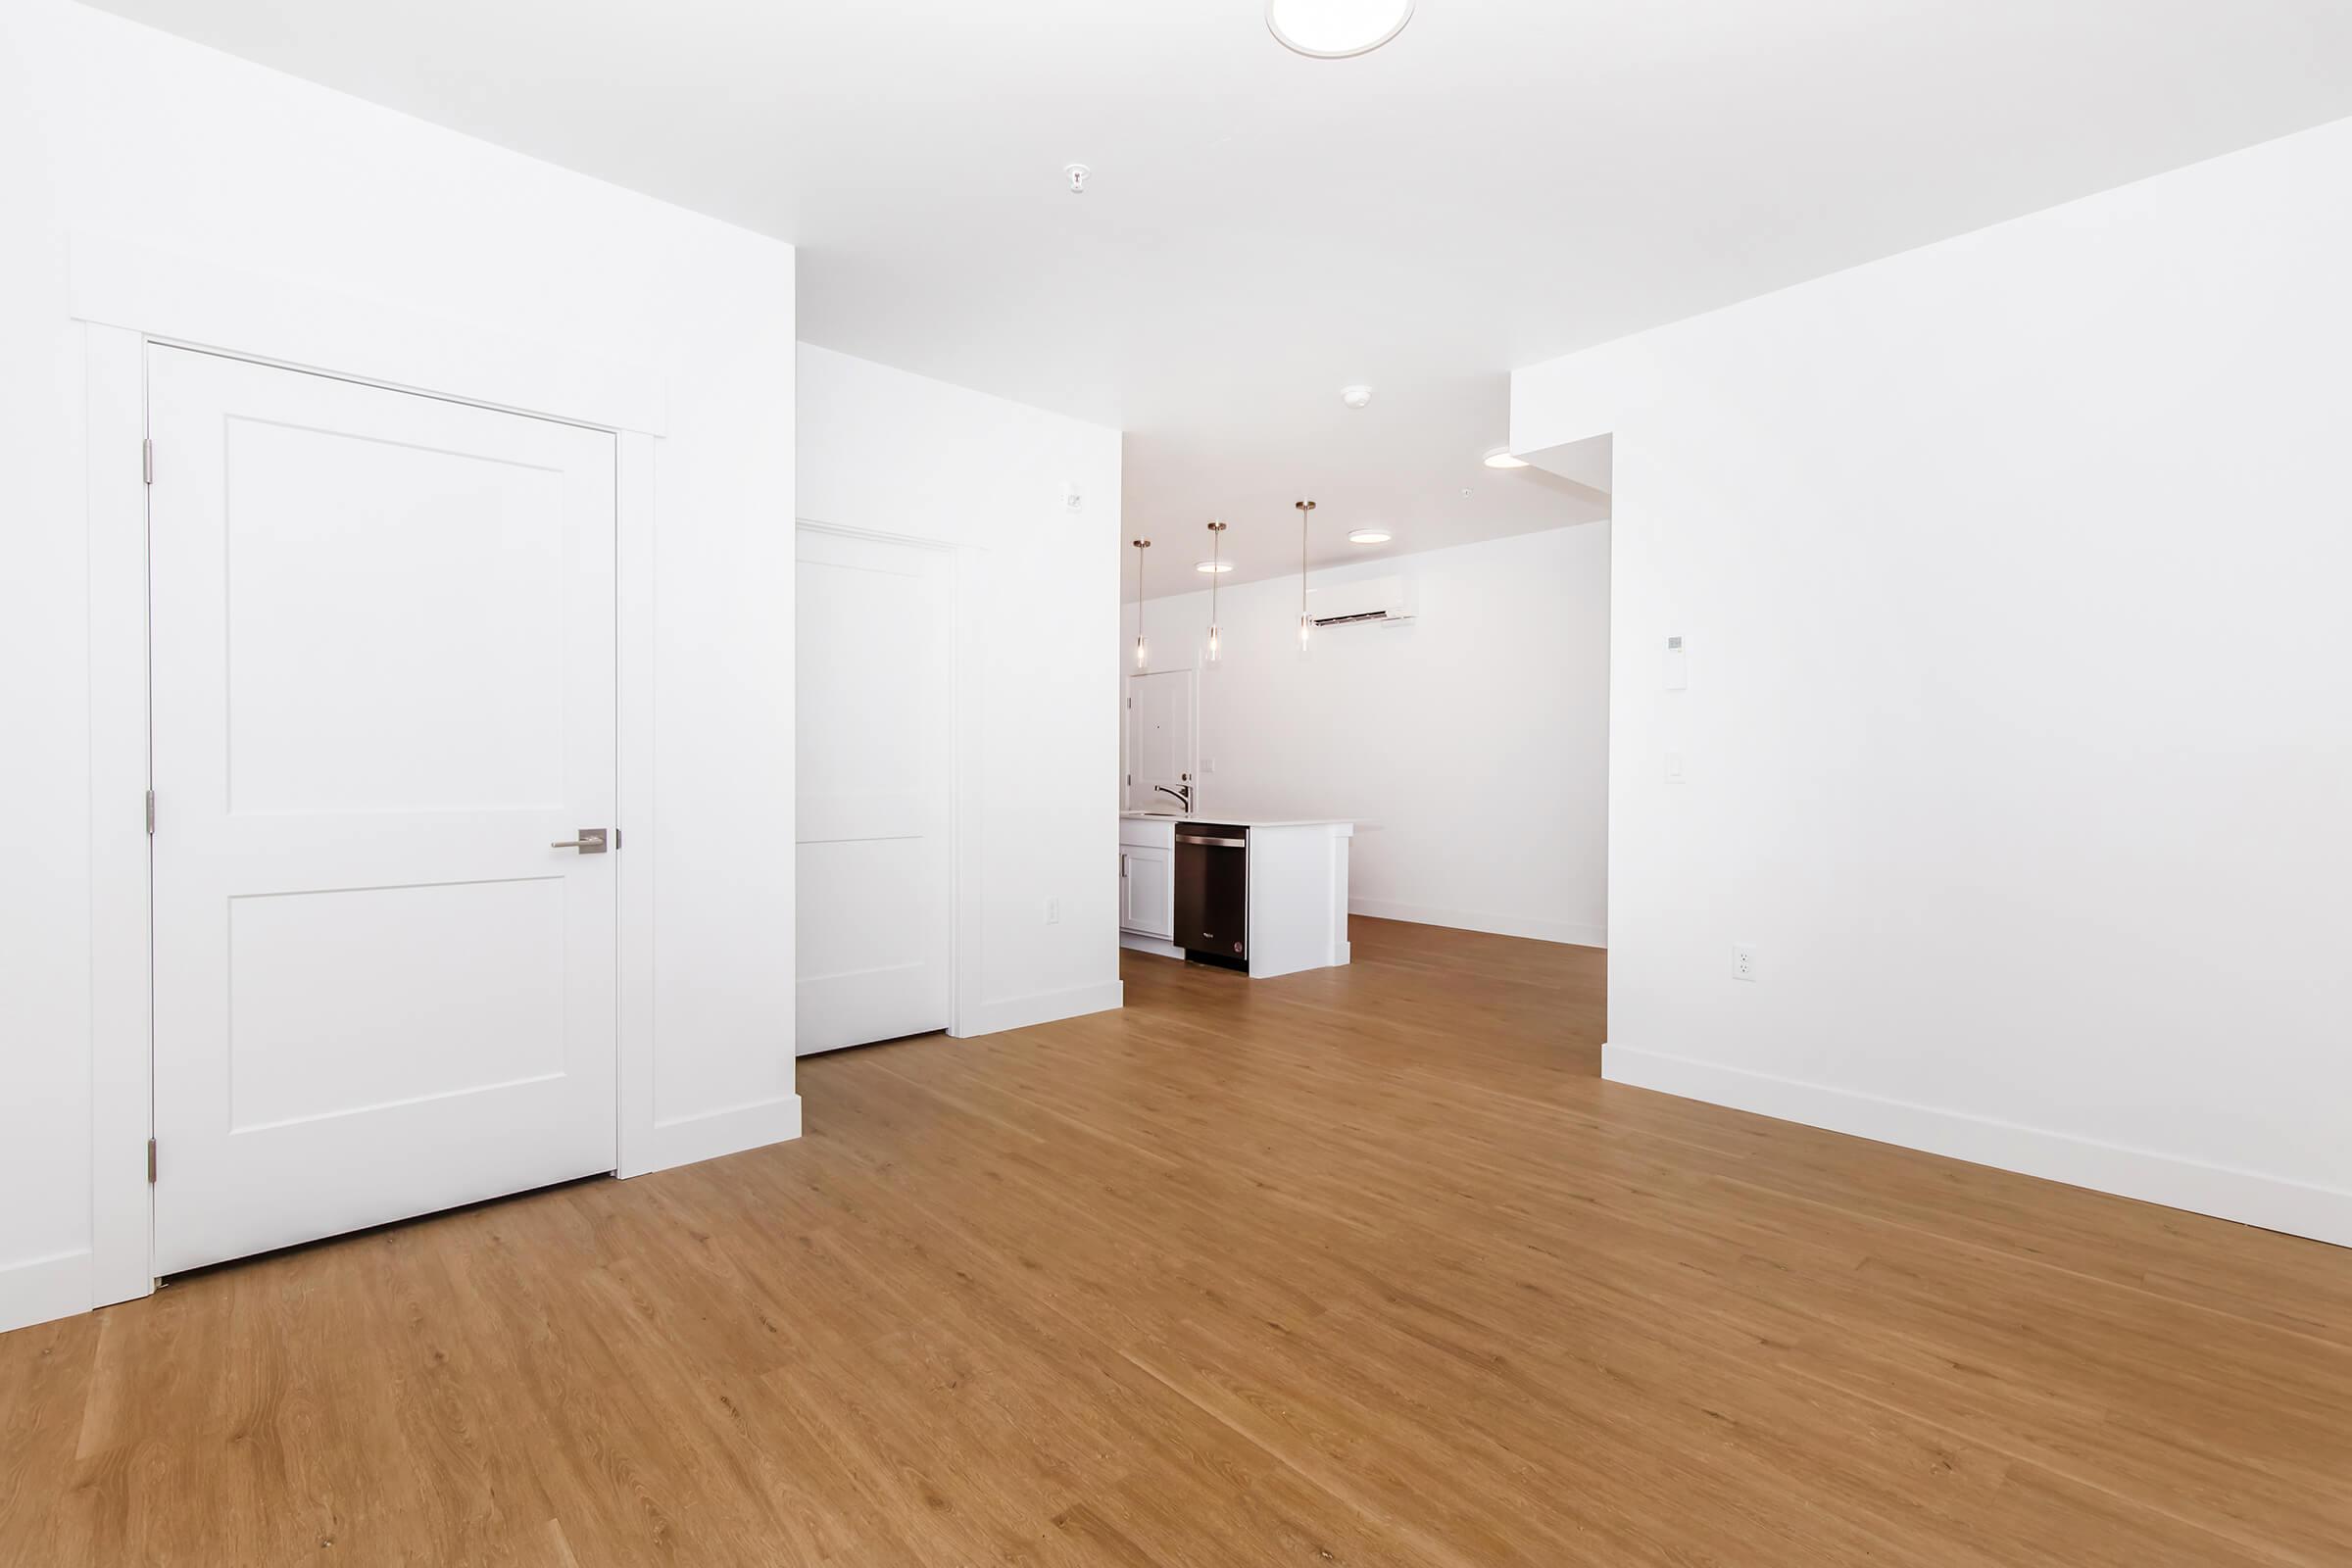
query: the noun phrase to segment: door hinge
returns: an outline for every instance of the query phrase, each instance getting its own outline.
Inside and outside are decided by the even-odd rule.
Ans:
[[[156,830],[156,793],[151,789],[146,792],[145,801],[145,826],[147,835],[152,837]]]
[[[151,486],[154,478],[153,438],[144,438],[142,444],[143,449],[142,460],[143,482]]]
[[[147,1142],[146,1154],[146,1170],[148,1183],[153,1184],[157,1182],[158,1164],[158,1142],[152,1138]]]

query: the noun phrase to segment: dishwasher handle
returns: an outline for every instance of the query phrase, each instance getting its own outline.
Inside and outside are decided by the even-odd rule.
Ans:
[[[1178,834],[1174,837],[1177,844],[1238,849],[1247,847],[1247,839],[1238,837],[1214,837]]]

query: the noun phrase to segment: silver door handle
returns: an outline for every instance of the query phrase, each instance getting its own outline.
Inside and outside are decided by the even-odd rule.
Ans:
[[[560,849],[573,849],[582,855],[600,855],[608,852],[608,830],[603,828],[583,828],[576,830],[578,836],[573,840],[551,842],[550,847]]]

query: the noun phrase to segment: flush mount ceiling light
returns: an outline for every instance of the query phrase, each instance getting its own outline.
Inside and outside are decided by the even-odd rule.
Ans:
[[[1214,560],[1196,563],[1196,571],[1202,573],[1222,574],[1233,570],[1233,564]]]
[[[1358,545],[1375,545],[1390,542],[1393,537],[1391,530],[1373,527],[1351,530],[1347,536],[1349,542]]]
[[[1399,33],[1413,15],[1413,0],[1269,0],[1266,11],[1267,25],[1279,42],[1298,53],[1316,59],[1339,59],[1364,54],[1385,44]]]
[[[1482,461],[1487,467],[1500,469],[1508,469],[1524,467],[1529,466],[1527,462],[1510,454],[1507,447],[1497,447],[1485,454]]]
[[[1341,395],[1344,405],[1352,410],[1361,410],[1368,406],[1373,394],[1373,388],[1367,384],[1355,384],[1342,388]]]

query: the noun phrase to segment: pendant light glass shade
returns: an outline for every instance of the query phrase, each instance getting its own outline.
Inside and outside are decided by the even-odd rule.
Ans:
[[[1300,606],[1298,627],[1298,654],[1303,658],[1308,654],[1312,624],[1308,610],[1307,587],[1308,556],[1308,517],[1317,505],[1312,499],[1305,499],[1295,503],[1300,517]]]
[[[1212,537],[1211,591],[1211,603],[1205,654],[1205,662],[1212,666],[1220,662],[1220,637],[1217,613],[1217,579],[1223,568],[1221,558],[1221,536],[1227,525],[1222,520],[1211,520],[1206,525]]]
[[[1136,617],[1137,633],[1134,646],[1134,665],[1139,672],[1147,669],[1149,661],[1148,646],[1145,634],[1144,604],[1144,551],[1150,549],[1152,541],[1145,539],[1131,541],[1137,553],[1136,603]]]

